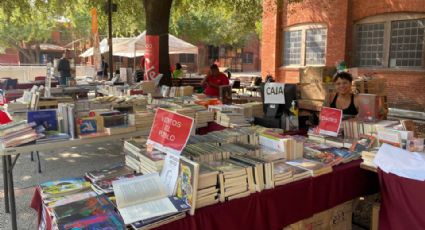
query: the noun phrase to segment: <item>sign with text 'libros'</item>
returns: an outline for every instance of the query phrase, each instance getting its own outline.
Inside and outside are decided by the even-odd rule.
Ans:
[[[156,112],[154,120],[149,137],[147,143],[149,145],[151,145],[155,148],[166,153],[170,153],[180,155],[186,144],[190,135],[192,129],[193,123],[193,118],[192,118],[176,113],[159,108]]]
[[[266,83],[264,87],[264,99],[265,99],[264,103],[267,104],[285,104],[285,96],[284,92],[285,84],[281,83]]]
[[[318,130],[319,128],[319,134],[331,136],[337,137],[340,129],[342,118],[343,115],[342,110],[333,108],[325,107],[323,107],[320,113],[319,120],[319,125]]]

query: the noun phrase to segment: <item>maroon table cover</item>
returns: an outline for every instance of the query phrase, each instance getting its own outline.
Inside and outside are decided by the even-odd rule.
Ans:
[[[375,173],[359,168],[361,160],[351,162],[334,167],[334,172],[314,178],[309,178],[253,194],[247,197],[198,209],[196,211],[195,215],[184,218],[162,226],[156,229],[163,230],[191,230],[200,229],[204,230],[231,229],[236,229],[257,230],[264,229],[279,230],[288,225],[309,217],[315,213],[320,212],[360,196],[376,193],[379,187],[378,177]],[[39,190],[36,190],[32,202],[31,206],[38,211],[40,218],[49,218],[44,223],[52,223],[49,215],[42,216],[41,199]]]
[[[381,192],[381,205],[379,219],[379,229],[384,230],[421,230],[425,229],[425,182],[401,177],[390,173],[386,173],[381,170],[378,170]]]

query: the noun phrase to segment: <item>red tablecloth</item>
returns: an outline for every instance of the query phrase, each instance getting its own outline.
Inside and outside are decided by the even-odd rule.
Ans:
[[[360,196],[378,192],[378,178],[376,174],[369,171],[364,170],[359,167],[361,160],[357,160],[352,162],[334,167],[334,172],[314,178],[310,178],[295,182],[253,194],[247,197],[203,208],[196,210],[196,214],[157,228],[163,230],[176,230],[180,229],[189,230],[201,229],[206,230],[229,229],[281,229],[285,226],[311,216],[316,212],[320,212]],[[39,211],[40,218],[41,216],[41,200],[39,192],[36,190],[31,207]],[[45,223],[50,223],[50,220],[46,220]]]
[[[381,204],[379,220],[379,229],[386,230],[403,230],[407,229],[412,230],[421,230],[425,229],[425,214],[424,210],[425,206],[425,182],[400,177],[396,175],[386,173],[381,170],[378,170],[381,190]]]

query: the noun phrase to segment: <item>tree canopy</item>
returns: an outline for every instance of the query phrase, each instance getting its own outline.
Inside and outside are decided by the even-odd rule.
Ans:
[[[107,16],[104,5],[107,1],[101,0],[17,0],[13,1],[0,1],[0,47],[15,47],[27,58],[38,55],[28,53],[24,48],[30,45],[36,45],[50,40],[52,31],[57,30],[70,41],[81,39],[89,39],[91,23],[90,9],[94,7],[98,10],[99,33],[102,37],[106,37],[107,31]],[[174,0],[171,11],[170,32],[191,42],[196,43],[201,42],[214,45],[237,45],[242,43],[247,35],[255,32],[259,33],[261,19],[262,1],[258,0]],[[113,36],[134,36],[145,30],[145,16],[142,1],[124,0],[115,0],[118,11],[113,14]]]

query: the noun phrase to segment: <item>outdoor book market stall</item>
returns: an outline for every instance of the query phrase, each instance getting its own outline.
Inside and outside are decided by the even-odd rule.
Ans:
[[[356,198],[381,191],[382,196],[379,223],[381,229],[400,229],[404,220],[409,220],[410,229],[425,226],[423,215],[416,214],[424,203],[420,194],[424,179],[423,133],[411,120],[387,120],[385,116],[385,96],[359,93],[360,111],[356,117],[345,117],[340,109],[325,107],[304,113],[317,113],[320,122],[307,128],[303,123],[297,107],[298,89],[306,85],[266,83],[259,86],[261,98],[255,102],[223,104],[223,91],[220,98],[208,98],[201,94],[194,94],[191,86],[163,86],[151,93],[143,95],[121,94],[60,103],[53,109],[34,109],[33,94],[18,101],[32,104],[21,108],[14,103],[4,107],[12,115],[13,121],[0,126],[6,211],[11,213],[13,229],[17,229],[13,171],[17,159],[21,154],[49,150],[59,146],[69,146],[123,139],[123,163],[110,168],[100,168],[75,178],[59,178],[41,183],[35,190],[31,205],[38,213],[40,229],[127,229],[240,229],[351,229],[353,202]],[[352,84],[361,89],[369,88],[369,80]],[[306,78],[314,79],[318,72],[305,71]],[[397,194],[413,194],[407,198]]]

